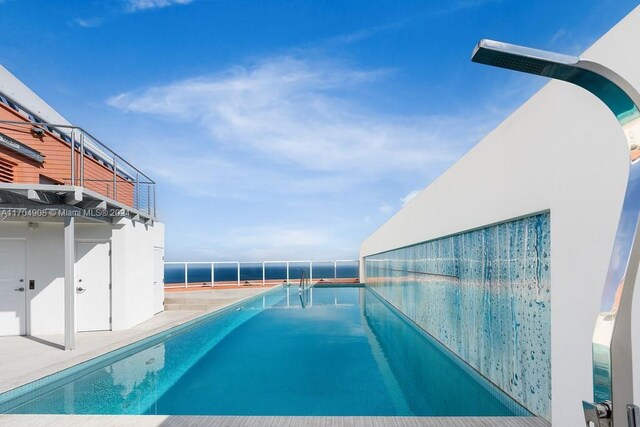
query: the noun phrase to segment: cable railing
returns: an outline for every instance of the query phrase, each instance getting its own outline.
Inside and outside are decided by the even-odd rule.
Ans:
[[[247,262],[229,261],[191,262],[186,261],[176,262],[164,262],[165,284],[168,287],[200,287],[257,285],[261,286],[281,284],[288,284],[300,280],[304,274],[310,283],[318,283],[357,282],[359,278],[359,260],[349,260],[313,261],[308,260],[272,261]]]
[[[44,163],[44,156],[22,142],[33,138],[41,139],[49,137],[68,146],[67,153],[52,148],[51,159],[47,158],[46,167],[42,169],[47,184],[55,184],[80,186],[148,215],[156,216],[156,203],[155,182],[142,172],[81,127],[65,124],[53,124],[44,122],[15,104],[7,104],[29,121],[7,120],[0,120],[0,131],[10,143],[18,149],[26,150],[33,153],[34,159],[40,163]],[[24,184],[43,184],[39,182],[24,182]]]

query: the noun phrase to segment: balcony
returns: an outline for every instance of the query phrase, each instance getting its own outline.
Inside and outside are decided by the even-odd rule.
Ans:
[[[61,202],[73,205],[89,201],[91,207],[114,207],[127,210],[133,216],[140,215],[148,219],[154,219],[156,214],[155,182],[84,129],[73,125],[47,123],[0,95],[0,190],[17,190],[31,201],[46,200],[48,196],[44,192],[61,195]]]

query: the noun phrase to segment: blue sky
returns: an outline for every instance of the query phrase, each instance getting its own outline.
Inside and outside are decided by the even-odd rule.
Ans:
[[[428,185],[545,83],[542,79],[471,64],[469,57],[478,38],[490,38],[578,55],[639,3],[625,0],[537,1],[507,0],[390,1],[139,0],[54,1],[0,0],[0,62],[73,123],[86,128],[158,182],[159,216],[166,225],[166,260],[232,260],[315,259],[356,258],[360,242],[400,209],[412,194]]]

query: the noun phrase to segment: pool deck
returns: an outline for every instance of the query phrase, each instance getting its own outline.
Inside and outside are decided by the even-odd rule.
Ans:
[[[141,427],[154,426],[165,426],[264,427],[443,427],[550,427],[549,423],[541,419],[532,417],[518,418],[475,418],[471,417],[457,418],[425,417],[293,417],[277,416],[273,417],[245,416],[234,417],[230,416],[113,416],[77,415],[73,416],[53,415],[0,415],[0,426],[22,426],[45,427],[80,426],[102,427],[121,426]]]
[[[181,296],[196,299],[202,297],[211,300],[217,300],[217,304],[212,304],[208,310],[169,310],[161,312],[150,319],[128,330],[118,331],[81,332],[76,334],[76,349],[72,351],[63,351],[63,335],[0,337],[0,393],[7,391],[22,385],[135,342],[228,306],[237,302],[268,291],[270,287],[256,287],[219,290],[201,290],[193,292],[182,292]]]

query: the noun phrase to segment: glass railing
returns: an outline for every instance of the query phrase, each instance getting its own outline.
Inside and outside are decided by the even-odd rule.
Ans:
[[[359,260],[307,261],[293,260],[291,261],[271,261],[249,262],[228,261],[204,262],[164,262],[165,283],[167,286],[192,287],[234,285],[238,286],[247,285],[262,285],[286,283],[298,281],[305,275],[313,283],[356,282],[359,278]]]

